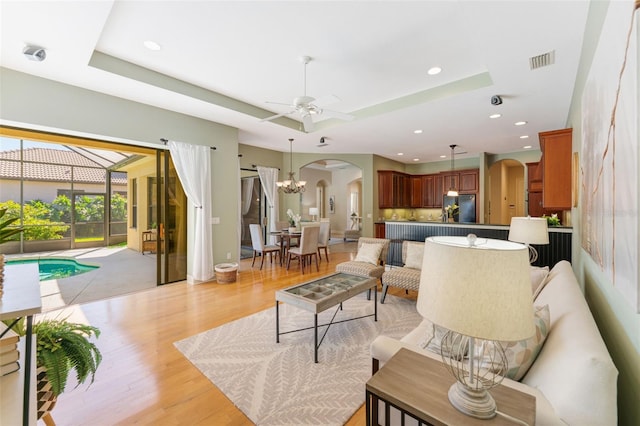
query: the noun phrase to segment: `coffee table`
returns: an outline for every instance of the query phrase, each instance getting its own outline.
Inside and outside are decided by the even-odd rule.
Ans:
[[[305,330],[314,329],[314,362],[318,364],[318,349],[332,324],[340,323],[373,316],[377,322],[377,278],[365,277],[341,273],[336,273],[321,278],[276,291],[276,343],[280,343],[280,336],[286,334]],[[341,307],[343,302],[362,292],[374,288],[374,312],[373,314],[337,321],[333,321]],[[279,307],[280,301],[310,312],[314,313],[314,326],[282,332],[279,328]],[[325,324],[318,325],[318,314],[332,307],[337,307],[330,321]],[[327,326],[319,342],[318,339],[318,327]]]

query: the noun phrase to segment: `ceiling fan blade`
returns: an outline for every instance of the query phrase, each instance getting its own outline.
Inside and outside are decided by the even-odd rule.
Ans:
[[[313,132],[314,128],[314,122],[313,124],[312,118],[310,114],[308,114],[302,117],[302,119],[304,128],[307,133]]]
[[[353,120],[355,117],[353,115],[337,111],[325,109],[322,110],[322,115],[326,117],[349,121]]]
[[[283,116],[291,114],[295,112],[295,110],[294,110],[284,113],[277,114],[273,116],[268,117],[260,120],[260,122],[270,121]]]
[[[270,101],[265,101],[265,103],[273,104],[277,105],[281,105],[291,107],[295,107],[295,105],[291,105],[290,103],[286,103]]]
[[[334,95],[326,95],[328,96],[323,96],[313,101],[313,104],[322,107],[326,105],[329,105],[337,103],[341,101],[341,99]]]

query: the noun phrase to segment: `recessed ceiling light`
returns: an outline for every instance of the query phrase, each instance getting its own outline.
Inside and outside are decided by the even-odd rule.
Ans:
[[[527,145],[527,146],[522,147],[525,149],[530,149],[533,147],[531,145]]]
[[[513,123],[517,126],[521,126],[527,124],[527,121],[519,121],[515,123]]]
[[[153,51],[157,51],[161,50],[161,46],[157,43],[153,41],[149,40],[147,40],[143,42],[143,43],[146,48]]]
[[[435,75],[439,74],[442,70],[442,68],[435,66],[434,66],[427,71],[428,75]]]
[[[414,158],[413,161],[415,162],[419,161],[419,158]]]
[[[447,158],[447,156],[445,155],[440,155],[440,158]]]
[[[501,116],[501,114],[497,113],[495,114],[493,114],[488,117],[493,119],[496,118],[500,118]]]
[[[419,129],[415,130],[414,129],[414,134],[419,134],[423,133],[423,130]]]
[[[397,153],[398,156],[402,156],[405,155],[401,152]]]
[[[530,137],[527,135],[523,135],[519,137],[521,138],[519,139],[526,139]]]

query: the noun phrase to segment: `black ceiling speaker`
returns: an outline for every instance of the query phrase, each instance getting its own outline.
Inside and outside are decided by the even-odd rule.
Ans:
[[[502,104],[502,99],[499,95],[495,95],[491,97],[491,104],[494,105],[498,105]]]

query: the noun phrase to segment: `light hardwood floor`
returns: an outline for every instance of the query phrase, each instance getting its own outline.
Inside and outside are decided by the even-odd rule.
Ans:
[[[274,293],[278,289],[334,272],[336,264],[351,259],[354,253],[330,253],[330,262],[320,262],[320,271],[306,272],[304,276],[292,265],[291,271],[266,261],[262,272],[259,267],[251,268],[251,259],[241,261],[239,280],[232,284],[209,283],[196,285],[177,283],[154,289],[77,306],[74,317],[81,316],[102,331],[97,344],[104,356],[92,386],[82,385],[74,390],[73,378],[52,412],[52,416],[57,425],[130,425],[134,424],[175,425],[251,425],[249,419],[239,410],[173,346],[174,342],[234,320],[274,306]],[[365,423],[364,406],[349,420],[348,425],[361,425]],[[415,299],[415,295],[389,291],[396,295]],[[126,275],[114,279],[127,280]]]

